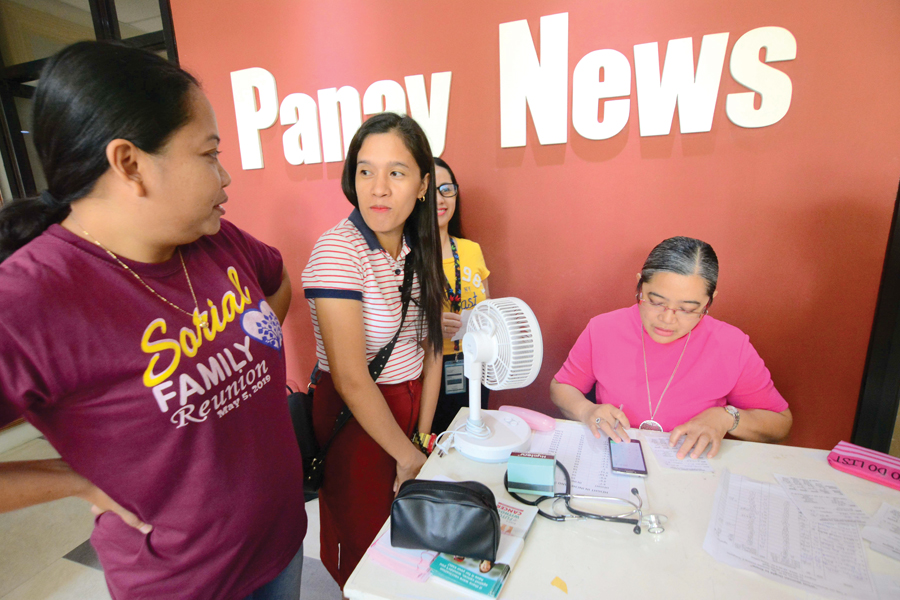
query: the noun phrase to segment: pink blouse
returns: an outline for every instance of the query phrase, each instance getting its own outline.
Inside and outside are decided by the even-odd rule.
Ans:
[[[596,384],[597,402],[623,406],[632,427],[637,428],[642,421],[650,418],[685,346],[687,336],[668,344],[659,344],[644,333],[652,410],[649,406],[641,341],[641,323],[638,304],[594,317],[577,340],[566,361],[555,377],[556,381],[570,385],[586,393]],[[735,327],[706,315],[694,329],[679,367],[654,417],[667,432],[709,408],[729,404],[741,409],[765,409],[780,413],[788,408],[787,402],[775,388],[769,371],[745,334]]]

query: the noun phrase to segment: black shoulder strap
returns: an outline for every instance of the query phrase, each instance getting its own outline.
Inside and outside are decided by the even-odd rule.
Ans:
[[[402,305],[401,320],[399,328],[390,342],[379,350],[377,354],[369,364],[368,369],[373,381],[377,380],[387,363],[403,327],[411,298],[412,291],[413,271],[409,253],[404,266],[404,280],[400,289]],[[335,421],[334,428],[331,435],[320,451],[320,456],[324,456],[328,448],[338,432],[350,419],[353,415],[349,408],[345,404]],[[311,376],[311,380],[314,388],[313,376],[317,374],[318,368],[318,362]]]
[[[369,373],[375,382],[386,365],[398,339],[404,324],[410,302],[412,290],[413,271],[411,264],[410,256],[408,254],[404,269],[404,280],[400,289],[402,305],[401,320],[400,325],[392,340],[380,350],[368,365]]]

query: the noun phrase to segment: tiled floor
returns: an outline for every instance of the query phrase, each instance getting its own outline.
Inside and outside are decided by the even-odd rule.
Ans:
[[[88,540],[93,526],[93,517],[86,502],[70,498],[0,515],[0,600],[106,600],[110,599],[96,556]],[[304,564],[301,596],[303,600],[337,600],[341,598],[340,590],[319,561],[318,526],[318,508],[316,500],[305,504],[310,523],[304,546]],[[43,438],[31,440],[0,453],[0,461],[31,460],[59,457]],[[18,439],[19,433],[3,432],[0,436],[0,447],[11,439]]]

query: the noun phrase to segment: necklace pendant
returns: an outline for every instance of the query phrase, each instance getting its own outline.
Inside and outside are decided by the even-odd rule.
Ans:
[[[204,313],[195,312],[193,315],[193,320],[194,324],[199,326],[204,329],[209,329],[208,316]]]
[[[664,430],[662,426],[659,423],[652,419],[649,419],[644,421],[640,424],[639,429],[642,430],[654,431],[663,432]]]

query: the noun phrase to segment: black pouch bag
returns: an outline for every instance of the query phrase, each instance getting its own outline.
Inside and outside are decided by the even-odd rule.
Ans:
[[[484,485],[476,481],[452,482],[425,480],[408,480],[402,484],[391,509],[391,542],[394,547],[430,550],[482,560],[495,561],[500,539],[500,519],[493,493]]]
[[[304,490],[309,492],[308,483],[313,470],[311,464],[319,450],[313,427],[312,416],[313,387],[312,383],[306,391],[291,392],[288,396],[288,404],[292,422],[296,437],[301,453],[304,472]],[[320,482],[314,482],[312,491],[316,491],[320,486]]]
[[[306,391],[291,392],[288,396],[288,405],[295,434],[301,453],[304,477],[304,492],[308,495],[307,500],[321,488],[324,470],[324,459],[331,442],[336,434],[352,416],[351,412],[345,406],[338,416],[331,436],[321,449],[317,442],[313,425],[312,410],[313,396],[319,373],[317,364],[310,377],[310,383]]]

